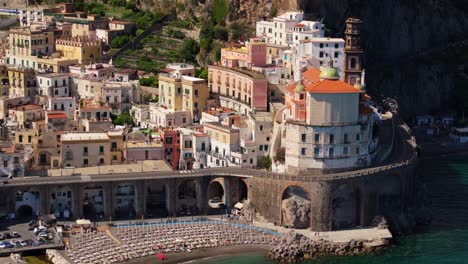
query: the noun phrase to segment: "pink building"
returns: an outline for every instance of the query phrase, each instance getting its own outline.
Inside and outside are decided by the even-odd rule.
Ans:
[[[263,42],[251,42],[244,45],[233,44],[232,43],[230,47],[221,49],[221,65],[228,68],[245,67],[250,69],[254,66],[260,66],[266,64],[266,44]]]
[[[255,72],[239,69],[234,69],[223,67],[213,66],[209,66],[209,86],[210,92],[242,102],[257,110],[267,110],[267,89],[268,83],[263,74]]]
[[[164,147],[162,143],[159,139],[158,141],[139,141],[141,142],[135,141],[130,141],[126,143],[125,156],[125,160],[129,162],[147,160],[162,160],[164,157]]]

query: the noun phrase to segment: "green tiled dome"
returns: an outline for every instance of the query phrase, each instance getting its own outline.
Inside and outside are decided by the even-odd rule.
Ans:
[[[299,83],[298,83],[294,90],[296,92],[304,92],[305,90],[305,86],[303,84]]]
[[[339,74],[336,68],[332,68],[324,67],[321,69],[320,78],[323,79],[337,79],[339,78]]]

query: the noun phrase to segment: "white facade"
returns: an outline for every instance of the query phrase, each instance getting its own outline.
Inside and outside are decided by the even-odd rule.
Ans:
[[[47,110],[55,110],[64,111],[69,119],[73,119],[77,109],[76,106],[76,99],[73,97],[61,97],[55,98],[49,97],[48,99],[48,103]]]
[[[312,66],[316,68],[320,68],[321,66],[326,65],[328,58],[332,58],[334,67],[338,70],[340,77],[344,77],[343,70],[344,54],[344,49],[345,41],[340,38],[314,38],[307,41],[303,41],[297,44],[296,48],[297,50],[297,55],[295,55],[295,61],[294,63],[295,67],[294,71],[297,75],[295,79],[298,80],[300,77],[300,69],[305,68]]]
[[[259,21],[256,25],[256,34],[265,38],[266,42],[278,45],[285,45],[292,46],[298,43],[302,40],[309,39],[316,37],[324,37],[324,24],[318,21],[304,21],[304,12],[288,12],[276,17],[271,21]]]
[[[140,100],[140,95],[139,82],[137,81],[120,82],[112,81],[105,81],[101,89],[101,96],[100,101],[104,103],[108,103],[112,108],[118,112],[126,111],[130,110],[132,103],[138,103]]]
[[[38,89],[39,96],[56,97],[66,97],[70,96],[70,82],[68,74],[52,73],[50,74],[40,74],[36,76]]]
[[[19,12],[18,16],[19,18],[20,26],[23,27],[29,27],[33,25],[40,25],[45,27],[46,23],[45,24],[44,9],[40,8],[28,8],[26,9],[18,10]]]
[[[182,125],[186,125],[191,124],[192,118],[191,120],[191,115],[190,111],[174,111],[161,107],[156,104],[152,103],[149,109],[149,127],[178,127]]]

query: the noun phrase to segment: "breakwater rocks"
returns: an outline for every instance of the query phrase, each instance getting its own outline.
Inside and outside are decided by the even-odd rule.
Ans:
[[[390,240],[367,241],[361,240],[352,240],[348,242],[339,243],[337,242],[332,242],[322,238],[313,240],[299,234],[292,232],[285,236],[284,236],[280,243],[270,250],[267,254],[266,258],[279,263],[297,263],[303,260],[316,258],[321,256],[338,255],[357,255],[375,252],[380,252],[391,244]]]

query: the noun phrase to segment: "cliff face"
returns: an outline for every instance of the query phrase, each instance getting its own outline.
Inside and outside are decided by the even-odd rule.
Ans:
[[[343,36],[345,18],[352,16],[363,20],[363,41],[366,52],[365,64],[368,89],[372,95],[395,97],[399,102],[404,115],[410,115],[443,111],[447,110],[453,87],[465,58],[459,54],[468,54],[468,46],[457,41],[468,38],[468,4],[463,0],[392,0],[386,1],[364,0],[227,0],[229,9],[226,23],[240,20],[254,25],[255,21],[289,10],[301,9],[310,14],[323,17],[331,36]],[[196,16],[205,14],[213,0],[141,0],[143,5],[148,8],[161,8],[174,7],[176,2],[183,3],[184,15],[189,7]],[[448,55],[451,59],[445,59]]]

